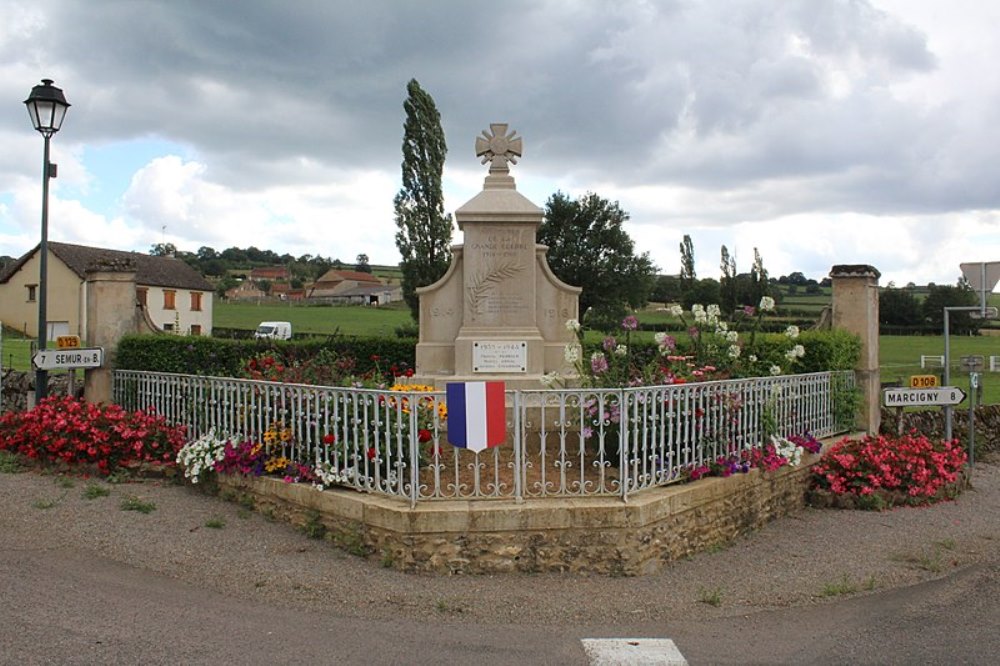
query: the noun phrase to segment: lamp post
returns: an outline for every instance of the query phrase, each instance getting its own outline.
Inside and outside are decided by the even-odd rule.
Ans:
[[[47,349],[47,268],[48,202],[49,180],[57,176],[57,165],[49,162],[50,139],[60,128],[69,106],[60,88],[53,86],[53,79],[42,79],[42,84],[34,86],[28,98],[24,101],[34,128],[44,136],[43,179],[43,194],[41,214],[41,230],[38,296],[38,350]],[[36,374],[35,403],[37,404],[47,396],[47,370],[37,369]]]

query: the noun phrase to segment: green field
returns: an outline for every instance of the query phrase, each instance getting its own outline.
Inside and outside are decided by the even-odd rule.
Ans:
[[[217,327],[255,330],[261,321],[291,321],[293,333],[309,333],[326,335],[338,332],[347,335],[378,336],[394,337],[396,327],[412,323],[409,311],[403,302],[379,307],[353,306],[307,306],[284,304],[264,304],[216,302],[214,308],[213,325]]]
[[[408,309],[401,303],[383,307],[339,306],[314,307],[282,304],[270,305],[219,302],[215,304],[214,326],[253,330],[261,320],[291,321],[294,332],[327,335],[338,331],[345,335],[379,336],[394,337],[396,327],[412,323]],[[907,386],[909,376],[917,374],[940,374],[940,368],[920,369],[920,355],[944,355],[943,336],[881,336],[880,341],[880,360],[883,382],[901,381]],[[968,389],[968,376],[959,369],[960,356],[981,355],[985,357],[988,371],[989,356],[1000,356],[1000,336],[983,336],[974,337],[953,336],[951,340],[952,372],[952,385]],[[4,335],[0,360],[4,368],[29,369],[31,340]],[[983,372],[984,402],[1000,404],[1000,373]],[[668,316],[664,312],[645,311],[640,318],[646,322],[666,322]],[[652,333],[637,333],[640,338],[652,337]]]
[[[944,336],[880,336],[880,365],[882,382],[900,381],[907,387],[910,375],[933,374],[943,379],[942,369],[938,367],[920,368],[920,355],[944,355]],[[989,373],[989,356],[1000,356],[1000,336],[975,336],[950,336],[951,375],[950,384],[969,391],[969,374],[960,368],[961,356],[980,355],[984,357],[985,367],[982,377],[984,403],[995,404],[1000,402],[1000,373]]]

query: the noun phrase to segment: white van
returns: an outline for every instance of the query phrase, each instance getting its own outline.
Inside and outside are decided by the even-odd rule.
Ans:
[[[258,339],[267,339],[290,340],[292,336],[290,322],[274,321],[269,322],[265,321],[260,323],[255,333],[254,337]]]

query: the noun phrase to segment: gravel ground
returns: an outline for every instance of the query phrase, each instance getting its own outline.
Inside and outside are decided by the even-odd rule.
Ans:
[[[310,539],[296,529],[190,488],[153,480],[113,485],[97,480],[38,473],[0,474],[0,553],[63,550],[162,574],[234,597],[367,619],[407,617],[538,624],[609,624],[719,617],[784,607],[820,603],[849,594],[862,594],[937,578],[972,564],[1000,561],[1000,458],[978,462],[972,486],[956,500],[924,508],[905,508],[881,513],[809,509],[775,522],[728,547],[680,561],[655,575],[632,578],[554,574],[475,576],[441,576],[406,574],[383,568],[377,559],[366,560],[340,551],[328,542]],[[122,501],[133,497],[156,504],[151,513],[121,510]],[[89,488],[107,489],[108,495],[87,499]]]

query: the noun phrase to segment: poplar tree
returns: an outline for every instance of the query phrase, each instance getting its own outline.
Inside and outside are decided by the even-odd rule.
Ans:
[[[395,219],[398,230],[395,239],[400,252],[403,296],[409,307],[414,320],[419,321],[419,301],[415,289],[433,283],[443,276],[449,266],[452,235],[452,217],[444,213],[442,186],[442,174],[447,149],[438,111],[432,97],[422,89],[416,79],[411,79],[407,85],[408,96],[403,105],[406,115],[402,148],[402,188],[394,199]]]

